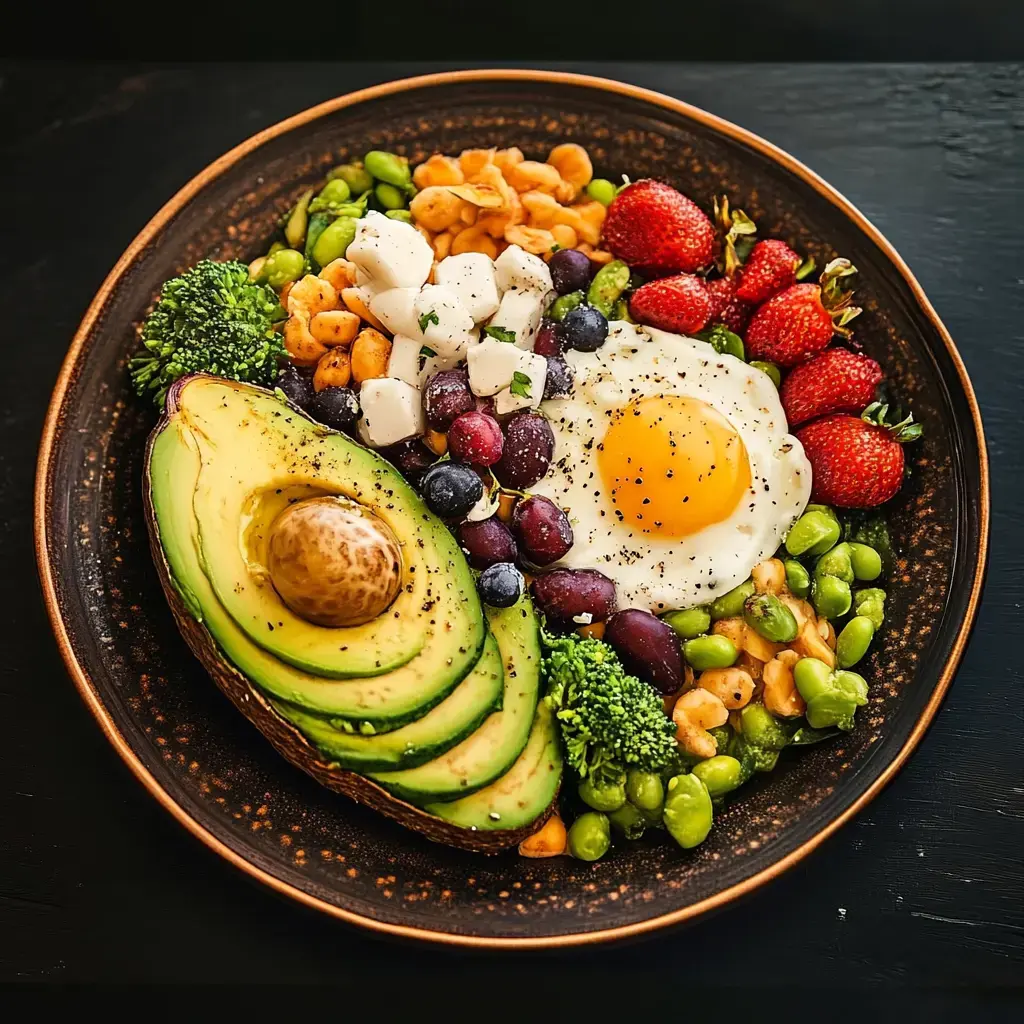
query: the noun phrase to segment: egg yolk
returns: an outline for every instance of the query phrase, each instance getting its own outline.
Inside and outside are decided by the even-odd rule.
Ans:
[[[637,531],[669,537],[684,537],[728,518],[751,485],[749,461],[743,441],[729,421],[708,404],[690,397],[656,396],[636,400],[614,414],[603,442],[598,447],[598,466],[617,519]]]

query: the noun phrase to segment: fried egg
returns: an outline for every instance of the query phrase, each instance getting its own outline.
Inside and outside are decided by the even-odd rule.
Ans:
[[[706,342],[622,322],[613,322],[605,345],[593,353],[570,351],[565,355],[576,376],[571,396],[541,404],[555,434],[555,455],[547,475],[531,491],[548,497],[567,512],[574,530],[574,544],[558,566],[599,569],[616,583],[619,608],[640,608],[658,612],[706,603],[745,581],[754,565],[772,555],[809,500],[812,472],[800,443],[790,432],[777,390],[767,375],[733,356],[719,354]]]

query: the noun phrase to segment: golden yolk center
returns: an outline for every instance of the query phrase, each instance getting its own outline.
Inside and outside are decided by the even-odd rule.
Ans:
[[[661,396],[638,399],[614,414],[603,442],[598,447],[598,466],[616,518],[635,531],[670,537],[684,537],[725,519],[733,512],[752,483],[749,462],[743,441],[729,421],[708,404],[690,397]]]

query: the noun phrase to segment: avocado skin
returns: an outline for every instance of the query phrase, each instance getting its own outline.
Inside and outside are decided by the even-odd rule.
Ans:
[[[178,627],[188,645],[221,690],[244,716],[264,735],[279,754],[327,788],[371,808],[435,842],[474,852],[495,854],[518,844],[538,830],[556,808],[557,790],[547,809],[525,826],[511,830],[473,831],[451,824],[393,797],[378,785],[356,773],[327,764],[301,734],[277,715],[268,702],[224,657],[206,629],[193,615],[174,582],[160,542],[152,500],[149,469],[153,443],[176,411],[178,392],[193,377],[185,377],[176,382],[168,392],[165,414],[152,433],[146,448],[143,479],[145,516],[151,552],[161,585]]]

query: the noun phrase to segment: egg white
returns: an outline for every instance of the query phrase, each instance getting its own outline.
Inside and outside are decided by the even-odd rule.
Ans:
[[[719,354],[706,342],[622,322],[613,322],[606,343],[594,353],[571,351],[565,355],[576,376],[571,396],[541,403],[555,435],[554,459],[546,476],[531,491],[549,498],[570,515],[575,542],[559,567],[599,569],[616,583],[619,608],[639,608],[659,612],[706,603],[745,581],[756,563],[771,556],[809,501],[813,473],[800,443],[790,432],[776,388],[765,373],[732,356]],[[685,537],[658,537],[618,521],[598,467],[596,453],[614,413],[638,398],[671,395],[700,399],[727,419],[741,438],[749,458],[752,485],[728,518]]]

